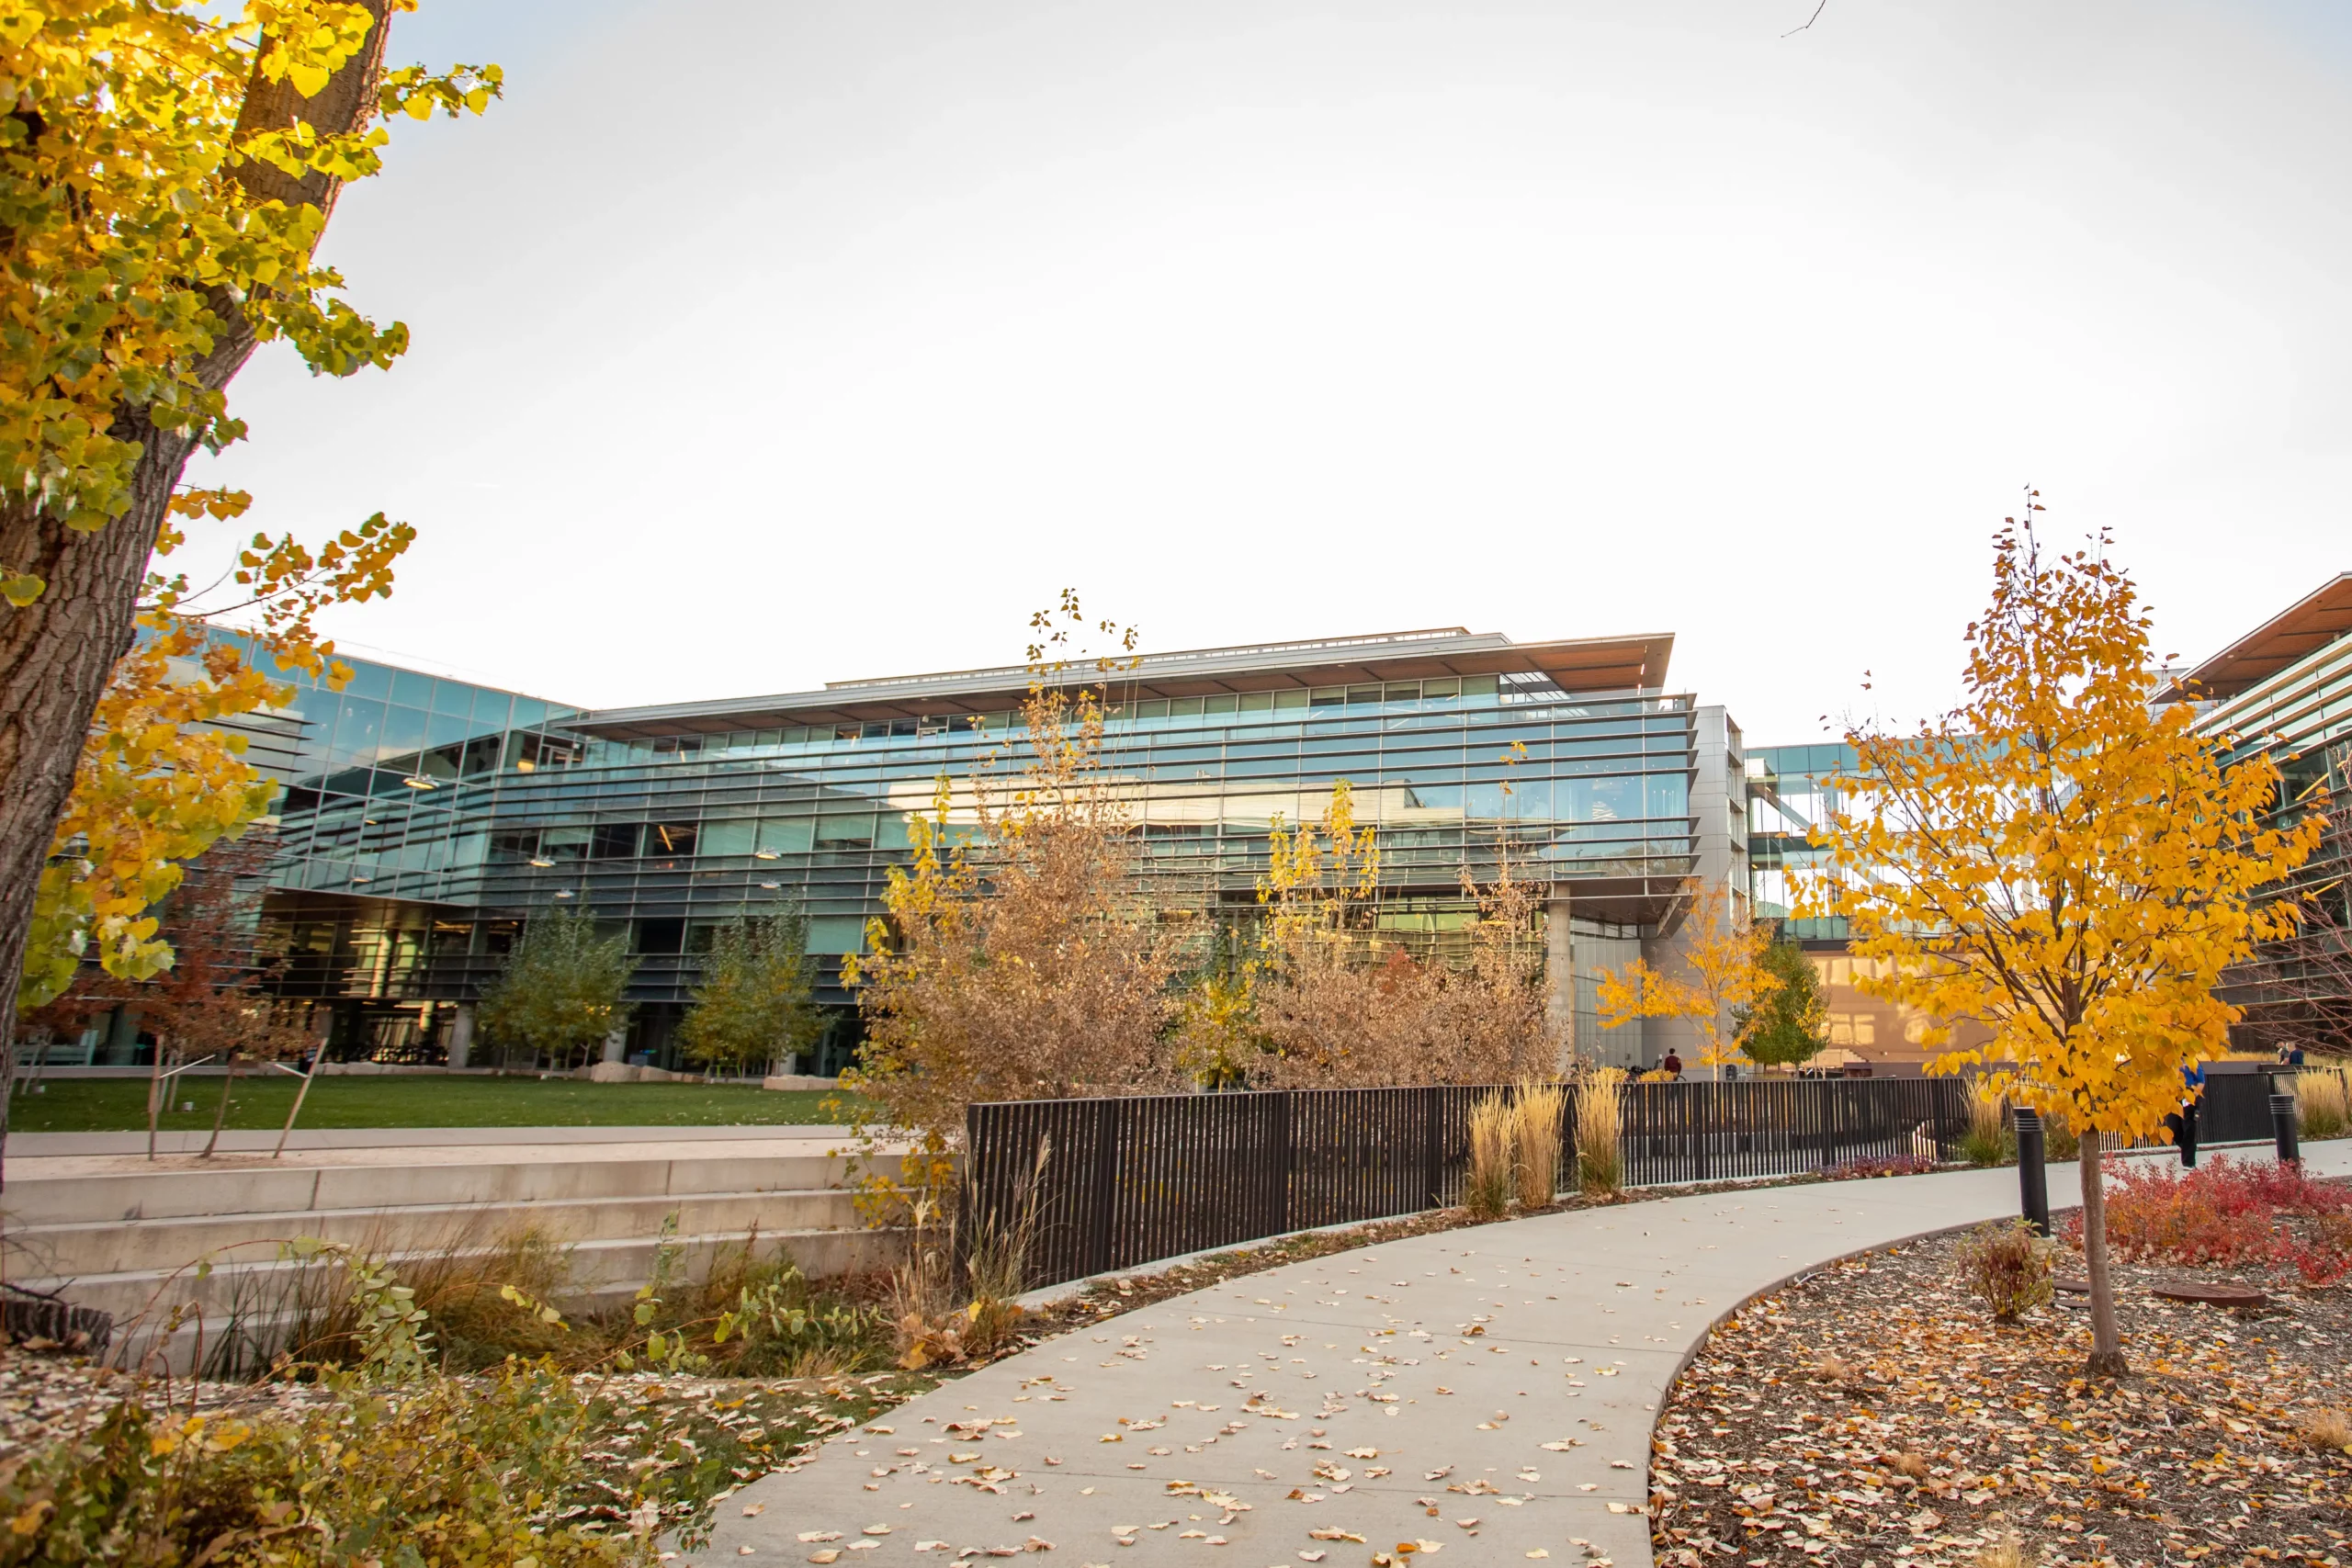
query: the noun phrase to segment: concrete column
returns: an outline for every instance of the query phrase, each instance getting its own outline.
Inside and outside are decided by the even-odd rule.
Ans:
[[[1547,1020],[1563,1065],[1576,1056],[1580,1043],[1577,1039],[1575,958],[1571,923],[1571,903],[1566,884],[1553,884],[1552,896],[1545,904],[1545,976],[1547,995]]]
[[[616,1065],[625,1060],[627,1046],[627,1032],[625,1029],[615,1029],[605,1038],[602,1061]]]
[[[449,1028],[447,1049],[447,1066],[454,1069],[468,1066],[476,1018],[474,1003],[458,1004]]]

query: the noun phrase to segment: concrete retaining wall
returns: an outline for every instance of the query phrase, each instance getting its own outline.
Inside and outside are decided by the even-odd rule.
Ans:
[[[303,1237],[338,1243],[399,1264],[455,1252],[491,1251],[527,1231],[568,1248],[571,1283],[563,1299],[574,1309],[628,1295],[651,1276],[661,1248],[673,1248],[673,1274],[696,1280],[729,1249],[784,1250],[812,1278],[884,1268],[898,1258],[897,1237],[865,1228],[844,1187],[847,1161],[817,1138],[754,1137],[667,1142],[458,1145],[292,1150],[281,1160],[251,1154],[146,1159],[115,1153],[10,1159],[0,1236],[0,1266],[8,1280],[115,1314],[130,1356],[158,1351],[183,1371],[196,1352],[192,1326],[202,1320],[216,1341],[225,1317],[268,1318],[305,1266],[288,1260],[288,1244]],[[198,1314],[166,1334],[173,1314]]]

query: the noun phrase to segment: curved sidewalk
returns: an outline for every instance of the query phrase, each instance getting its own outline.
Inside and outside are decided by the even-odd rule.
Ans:
[[[1430,1542],[1463,1564],[1607,1556],[1622,1568],[1651,1562],[1645,1509],[1648,1434],[1666,1387],[1718,1317],[1754,1293],[1840,1255],[2017,1212],[2017,1172],[2007,1168],[1696,1195],[1458,1230],[1285,1266],[1105,1320],[949,1383],[830,1442],[798,1471],[771,1473],[723,1503],[708,1556],[876,1568],[1043,1552],[1050,1564],[1358,1565],[1404,1541]],[[2352,1141],[2310,1148],[2314,1174],[2352,1174]],[[2072,1165],[2050,1168],[2052,1205],[2072,1206],[2077,1183]]]

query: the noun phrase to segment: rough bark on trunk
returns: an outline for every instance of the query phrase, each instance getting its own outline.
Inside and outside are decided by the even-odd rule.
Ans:
[[[0,559],[47,582],[42,596],[25,608],[0,607],[0,1051],[13,1051],[16,1005],[38,881],[68,798],[93,714],[115,665],[131,646],[150,552],[195,441],[186,434],[157,431],[141,409],[119,409],[109,434],[141,446],[126,514],[95,531],[78,531],[23,502],[0,507]],[[324,131],[340,135],[361,128],[376,110],[390,0],[363,0],[374,19],[365,46],[313,98],[303,98],[288,79],[273,84],[256,73],[241,108],[240,131],[288,125],[298,117]],[[256,341],[232,297],[217,289],[209,301],[223,329],[194,375],[208,389],[223,389],[250,357]],[[295,179],[255,161],[238,172],[253,197],[313,205],[330,212],[341,182],[318,174]]]
[[[2109,1265],[2104,1211],[2103,1135],[2094,1130],[2082,1133],[2079,1142],[2078,1168],[2082,1194],[2086,1269],[2089,1287],[2094,1344],[2085,1370],[2089,1376],[2120,1377],[2129,1375],[2129,1367],[2121,1348]]]

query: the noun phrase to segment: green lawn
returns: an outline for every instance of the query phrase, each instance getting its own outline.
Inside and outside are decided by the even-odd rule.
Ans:
[[[315,1082],[297,1127],[318,1128],[664,1125],[680,1126],[809,1124],[830,1122],[823,1091],[776,1092],[744,1087],[668,1083],[596,1084],[576,1079],[416,1076],[325,1076]],[[40,1094],[18,1089],[10,1107],[9,1129],[21,1132],[143,1131],[148,1081],[143,1078],[47,1079]],[[243,1130],[282,1127],[299,1083],[288,1076],[274,1073],[267,1078],[239,1077],[226,1125]],[[226,1078],[184,1077],[160,1125],[166,1129],[209,1129]]]

